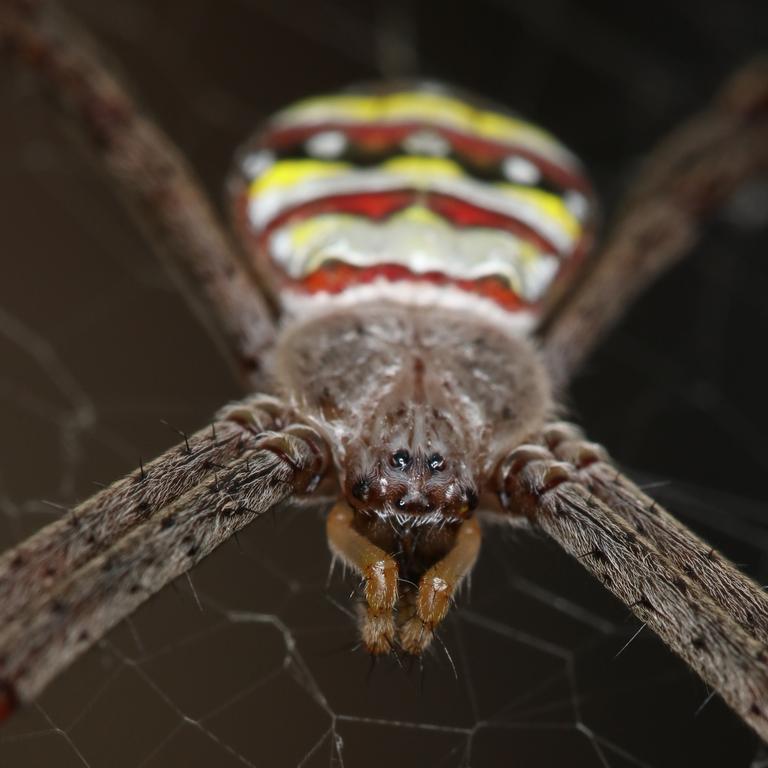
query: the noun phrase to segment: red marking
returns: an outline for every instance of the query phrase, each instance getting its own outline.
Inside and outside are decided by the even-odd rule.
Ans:
[[[515,218],[477,206],[464,200],[445,194],[415,190],[397,190],[392,191],[369,193],[354,193],[324,197],[286,210],[270,221],[259,234],[261,246],[266,247],[269,236],[278,228],[289,222],[296,222],[325,213],[337,213],[359,215],[376,220],[381,220],[399,211],[416,204],[429,209],[459,228],[482,227],[507,231],[531,243],[543,252],[555,254],[557,250],[550,241],[526,224]]]
[[[508,231],[532,243],[544,252],[555,254],[554,246],[520,221],[447,195],[405,189],[387,192],[330,196],[285,211],[270,222],[265,230],[255,231],[250,221],[248,210],[249,200],[247,185],[243,183],[233,201],[235,219],[243,236],[251,245],[251,251],[266,269],[265,275],[278,294],[284,287],[308,293],[328,292],[337,294],[354,285],[369,284],[377,280],[420,282],[436,285],[452,285],[471,294],[484,296],[508,311],[538,311],[542,302],[527,303],[499,277],[487,277],[474,280],[459,280],[439,272],[418,274],[401,265],[382,264],[361,268],[339,262],[328,262],[306,278],[299,280],[289,278],[269,256],[268,237],[276,228],[288,222],[324,213],[349,213],[379,221],[415,203],[427,207],[457,227],[488,227]],[[572,253],[565,258],[547,293],[551,296],[557,286],[565,283],[580,265],[592,242],[592,228],[588,226]]]
[[[18,706],[18,700],[14,688],[10,683],[4,682],[0,682],[0,724],[8,719],[16,710]]]
[[[458,227],[480,227],[497,229],[509,232],[533,244],[541,251],[553,254],[557,252],[553,244],[542,235],[528,225],[516,218],[480,207],[466,201],[447,195],[431,193],[429,197],[428,207],[432,210]]]
[[[397,154],[403,154],[397,147],[409,134],[421,130],[430,130],[440,135],[448,141],[457,154],[479,165],[495,165],[509,155],[516,155],[524,158],[535,164],[546,179],[565,189],[575,189],[591,197],[592,191],[589,181],[575,168],[553,162],[530,148],[516,144],[493,141],[474,136],[436,124],[427,122],[408,122],[388,124],[351,124],[328,122],[319,124],[304,125],[267,131],[259,141],[260,147],[280,149],[301,143],[311,136],[326,131],[341,131],[364,152],[379,152],[398,149]]]
[[[451,285],[465,291],[483,296],[490,299],[509,311],[519,311],[525,309],[535,311],[538,305],[525,302],[499,278],[490,277],[468,280],[455,279],[440,272],[416,273],[399,264],[380,264],[368,267],[358,267],[339,262],[328,262],[302,280],[286,279],[286,285],[311,293],[325,292],[337,295],[352,286],[369,284],[381,278],[389,282],[405,281],[438,285]]]
[[[376,193],[355,193],[326,196],[285,210],[276,217],[269,221],[266,228],[261,232],[268,233],[290,221],[295,221],[329,213],[341,213],[357,215],[376,220],[380,220],[413,204],[416,193],[410,190],[396,190]]]

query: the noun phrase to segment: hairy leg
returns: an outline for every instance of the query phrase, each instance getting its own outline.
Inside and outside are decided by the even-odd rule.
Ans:
[[[768,60],[760,59],[729,81],[711,107],[679,128],[652,152],[628,196],[593,267],[567,296],[542,330],[543,352],[556,387],[563,388],[590,352],[648,285],[688,253],[695,243],[701,222],[716,209],[744,182],[768,173]]]
[[[13,549],[0,556],[0,627],[34,599],[98,554],[106,550],[133,528],[151,518],[171,502],[201,483],[214,477],[220,468],[254,448],[263,432],[285,426],[285,408],[272,398],[257,396],[225,408],[211,425],[191,436],[153,461],[78,505]],[[240,412],[247,413],[248,417],[235,418]]]
[[[251,390],[259,389],[262,383],[260,356],[274,341],[274,329],[269,310],[195,174],[181,152],[136,103],[96,46],[65,14],[42,0],[0,0],[0,53],[30,71],[52,91],[61,105],[66,106],[95,150],[115,188],[174,275],[186,283],[190,275],[195,284],[192,294],[187,289],[184,293],[190,299],[200,290],[205,306],[200,308],[196,297],[191,306],[234,362],[238,374]],[[217,318],[217,328],[212,328],[208,318]]]
[[[390,652],[394,638],[395,627],[393,611],[398,598],[398,567],[393,557],[372,543],[353,528],[353,510],[343,501],[339,501],[327,515],[327,537],[332,552],[363,577],[366,607],[361,619],[360,627],[362,639],[367,649],[374,654],[385,654]]]
[[[3,556],[0,574],[0,591],[10,602],[3,604],[0,625],[0,720],[19,704],[31,701],[54,677],[153,594],[191,568],[242,527],[286,499],[314,487],[328,465],[323,441],[304,427],[288,425],[283,432],[260,432],[260,415],[246,403],[228,409],[234,420],[218,424],[228,438],[223,449],[215,432],[211,444],[197,436],[159,457],[155,462],[101,492],[62,521],[55,522]],[[193,471],[188,479],[182,468],[186,462]],[[245,426],[243,413],[252,413]]]
[[[651,538],[639,533],[611,503],[606,503],[581,482],[571,464],[557,460],[548,449],[540,445],[524,445],[512,452],[499,468],[498,485],[502,506],[512,514],[525,516],[533,527],[548,535],[574,557],[694,669],[763,739],[768,740],[768,650],[759,637],[738,621],[731,604],[717,604],[702,586],[697,574],[689,575],[677,558],[664,555]],[[737,601],[748,578],[734,570],[732,600]]]
[[[436,626],[443,620],[452,604],[454,595],[465,577],[471,572],[479,552],[482,534],[478,519],[474,517],[464,522],[457,532],[454,544],[450,551],[421,577],[415,597],[407,602],[408,613],[402,617],[399,629],[399,643],[406,652],[416,655],[421,655],[431,642]]]
[[[747,578],[730,562],[639,489],[636,485],[613,466],[602,448],[585,440],[578,428],[565,422],[547,426],[543,434],[544,441],[557,459],[568,462],[573,468],[575,477],[597,497],[629,523],[639,536],[645,538],[664,556],[671,560],[719,606],[762,642],[768,646],[768,600],[759,585]]]

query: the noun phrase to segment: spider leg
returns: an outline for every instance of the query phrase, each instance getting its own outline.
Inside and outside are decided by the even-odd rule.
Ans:
[[[48,682],[170,581],[185,573],[245,525],[292,496],[306,492],[327,467],[322,439],[315,433],[287,426],[285,432],[262,431],[264,426],[276,423],[266,414],[262,423],[253,398],[241,406],[229,406],[233,414],[251,410],[248,428],[239,420],[220,419],[214,426],[166,452],[150,465],[107,488],[0,559],[0,720],[18,705],[34,700]]]
[[[627,606],[673,650],[684,659],[705,682],[718,692],[729,706],[764,739],[768,741],[768,650],[758,637],[736,619],[730,605],[718,605],[686,571],[674,556],[665,556],[647,536],[641,534],[611,505],[603,502],[579,478],[571,464],[557,460],[548,449],[540,445],[524,445],[515,450],[498,467],[497,485],[502,505],[509,513],[526,516],[532,526],[552,538]],[[737,593],[749,578],[735,571],[734,589]]]
[[[263,433],[280,428],[286,421],[286,408],[273,398],[255,396],[221,409],[215,421],[145,466],[91,497],[14,548],[0,555],[0,627],[5,624],[36,596],[51,588],[62,579],[111,546],[133,528],[156,514],[175,499],[204,481],[213,479],[228,463],[254,448]]]
[[[74,116],[85,138],[89,139],[113,185],[180,285],[194,312],[212,334],[251,391],[263,385],[259,358],[274,340],[274,324],[267,305],[189,163],[172,141],[138,105],[97,47],[63,12],[44,3],[13,2],[0,2],[0,52],[26,68],[55,93],[58,102]]]
[[[398,598],[398,566],[393,557],[372,543],[353,527],[354,513],[345,501],[339,501],[331,510],[327,518],[327,536],[332,552],[364,578],[365,610],[361,616],[360,627],[362,639],[367,649],[374,654],[384,654],[390,652],[394,638],[395,626],[393,611]]]
[[[648,496],[612,465],[602,447],[586,441],[578,428],[568,423],[550,424],[544,431],[543,438],[555,457],[573,465],[575,476],[597,497],[629,523],[639,536],[647,539],[661,554],[677,563],[681,570],[722,609],[728,613],[762,642],[768,646],[768,600],[760,586],[747,578],[731,563]]]
[[[603,335],[614,325],[635,299],[649,284],[688,253],[697,239],[701,221],[719,207],[741,184],[768,171],[768,63],[758,59],[726,83],[719,96],[708,110],[684,124],[652,152],[628,196],[594,264],[546,322],[541,332],[545,359],[556,387],[564,386]]]
[[[453,597],[465,577],[471,572],[478,555],[482,536],[480,524],[477,518],[473,517],[463,522],[457,532],[455,542],[447,554],[424,573],[420,580],[415,597],[408,602],[409,613],[399,625],[399,643],[406,652],[416,655],[421,655],[431,642],[436,626],[444,619],[452,603]]]

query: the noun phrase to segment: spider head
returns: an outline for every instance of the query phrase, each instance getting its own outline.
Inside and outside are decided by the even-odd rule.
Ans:
[[[378,418],[376,429],[364,439],[355,440],[348,446],[344,490],[348,501],[356,509],[383,517],[391,516],[414,525],[466,519],[471,515],[478,503],[477,473],[466,451],[459,450],[459,446],[465,446],[447,415],[436,409],[415,404],[408,406],[400,405],[396,411]]]

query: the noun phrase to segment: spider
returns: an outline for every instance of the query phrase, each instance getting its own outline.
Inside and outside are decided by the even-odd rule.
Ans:
[[[2,702],[6,712],[34,697],[54,675],[171,578],[191,567],[234,531],[289,497],[336,500],[327,520],[331,549],[365,579],[360,625],[363,642],[372,653],[423,652],[479,552],[479,514],[538,529],[559,542],[680,654],[765,739],[766,719],[768,605],[760,589],[619,474],[604,452],[559,418],[556,398],[577,364],[635,294],[692,242],[696,220],[765,162],[765,80],[759,69],[736,79],[710,117],[689,125],[659,151],[636,187],[594,267],[577,269],[595,228],[588,184],[569,152],[533,126],[448,93],[402,88],[309,102],[276,117],[268,132],[243,149],[231,186],[234,218],[269,295],[260,296],[250,271],[233,257],[228,241],[177,153],[134,105],[88,45],[37,7],[10,3],[4,11],[2,41],[56,86],[94,135],[108,167],[161,239],[183,258],[207,294],[246,382],[262,390],[272,379],[273,396],[257,395],[222,409],[214,424],[85,503],[0,559]],[[282,304],[286,317],[276,331],[269,305]],[[485,259],[490,249],[497,256],[492,270]]]

